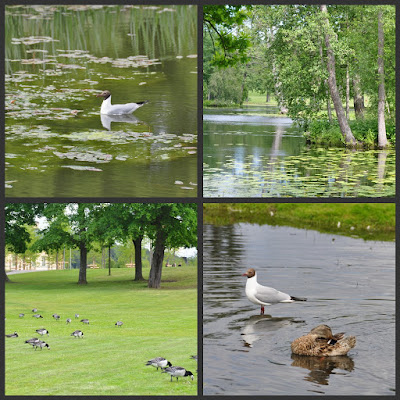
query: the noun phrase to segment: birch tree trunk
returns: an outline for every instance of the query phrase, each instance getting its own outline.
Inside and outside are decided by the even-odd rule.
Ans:
[[[383,16],[382,11],[378,11],[378,78],[379,82],[378,91],[378,146],[381,148],[387,147],[388,143],[386,133],[384,109],[385,109],[385,87],[384,80],[385,82],[384,67],[384,41],[383,20],[382,22]]]
[[[324,16],[325,26],[325,43],[327,50],[327,67],[329,76],[328,79],[328,84],[332,99],[335,109],[339,125],[346,144],[352,146],[356,146],[357,142],[353,134],[346,118],[344,110],[342,104],[337,86],[336,76],[335,61],[335,57],[330,43],[329,26],[328,13],[326,5],[320,5],[320,9]]]

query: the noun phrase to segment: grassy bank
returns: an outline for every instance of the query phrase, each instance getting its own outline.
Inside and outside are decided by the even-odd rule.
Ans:
[[[132,282],[134,271],[126,269],[113,269],[110,278],[107,270],[88,270],[88,286],[77,286],[78,270],[40,272],[11,275],[12,283],[6,285],[6,333],[18,332],[19,338],[6,338],[6,395],[100,395],[104,396],[125,395],[197,395],[197,363],[189,357],[197,352],[197,268],[191,267],[177,268],[164,268],[162,290],[147,289],[147,282]],[[146,361],[157,356],[166,357],[174,365],[186,367],[195,374],[194,382],[187,378],[171,381],[169,374],[162,374],[150,366],[145,366]],[[52,348],[35,351],[23,341],[39,335],[34,330],[45,327],[51,336],[43,338]],[[83,339],[77,339],[69,335],[78,328],[84,332]],[[35,306],[44,319],[33,318],[31,310]],[[51,317],[55,312],[61,316],[61,321],[56,321]],[[79,320],[87,317],[91,323],[85,326]],[[124,324],[121,328],[114,325],[120,319]],[[73,319],[68,326],[65,321],[68,317]],[[24,318],[17,317],[21,312],[26,314]],[[75,313],[80,315],[79,319],[74,318]],[[148,268],[143,275],[148,276]]]
[[[337,120],[331,123],[327,120],[322,119],[320,120],[311,122],[308,127],[305,136],[308,142],[313,145],[337,147],[345,147],[345,143]],[[362,146],[368,148],[373,148],[377,147],[378,139],[378,127],[377,118],[371,119],[349,121],[349,124],[354,136],[357,141],[361,142]],[[392,148],[395,144],[395,122],[390,120],[386,122],[386,130],[388,139]]]
[[[393,241],[395,237],[395,204],[389,204],[280,204],[247,204],[225,203],[227,204],[204,204],[204,223],[225,225],[242,222],[262,224],[292,226],[300,228],[317,230],[321,232],[360,237],[369,240],[378,240]]]

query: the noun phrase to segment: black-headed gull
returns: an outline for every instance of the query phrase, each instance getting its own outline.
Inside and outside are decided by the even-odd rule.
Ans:
[[[305,301],[308,299],[304,298],[295,297],[285,293],[279,291],[273,288],[260,285],[257,281],[257,276],[256,272],[253,268],[249,268],[243,276],[247,276],[246,288],[245,291],[248,298],[252,303],[257,304],[261,306],[261,315],[265,314],[264,313],[264,305],[271,305],[279,303],[291,303],[295,301]]]
[[[347,354],[348,351],[354,347],[356,343],[356,339],[354,336],[344,337],[344,333],[340,333],[333,335],[330,327],[326,325],[319,325],[311,330],[308,334],[302,336],[294,340],[291,344],[292,353],[299,355],[314,356],[338,356]]]
[[[171,378],[171,383],[172,381],[172,377],[176,377],[178,381],[178,377],[190,376],[193,381],[193,379],[194,377],[192,372],[185,369],[186,368],[176,366],[172,366],[165,369],[161,372],[170,374]]]
[[[96,95],[98,97],[103,97],[103,101],[101,107],[100,113],[107,115],[118,115],[131,114],[140,107],[149,102],[148,101],[144,101],[136,103],[117,104],[113,105],[111,103],[111,94],[107,89],[101,93]]]

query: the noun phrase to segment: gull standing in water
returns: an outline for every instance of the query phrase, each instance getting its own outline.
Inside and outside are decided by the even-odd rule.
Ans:
[[[257,281],[257,273],[253,268],[249,268],[247,272],[242,275],[247,277],[246,288],[245,290],[247,298],[253,303],[261,306],[261,315],[265,314],[264,313],[264,305],[271,305],[279,303],[291,303],[297,301],[305,301],[308,299],[304,298],[295,297],[285,293],[279,291],[273,288],[260,285]]]

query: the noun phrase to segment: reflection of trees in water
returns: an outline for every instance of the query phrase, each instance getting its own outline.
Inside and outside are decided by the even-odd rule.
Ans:
[[[378,167],[377,171],[378,185],[379,190],[382,190],[384,185],[385,171],[386,164],[386,160],[388,155],[388,151],[386,150],[382,150],[378,152]]]
[[[317,383],[321,385],[328,385],[330,375],[335,373],[334,370],[339,369],[351,372],[354,368],[354,362],[350,356],[332,356],[328,357],[306,356],[292,354],[292,366],[307,369],[311,372],[303,378],[308,381]]]
[[[237,232],[237,225],[232,225],[223,226],[209,225],[204,225],[204,258],[205,262],[214,268],[219,268],[213,264],[222,261],[231,266],[241,261],[244,250],[243,240],[241,238],[241,234]]]

